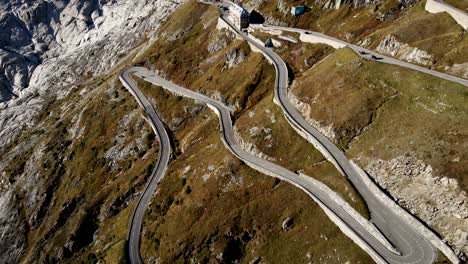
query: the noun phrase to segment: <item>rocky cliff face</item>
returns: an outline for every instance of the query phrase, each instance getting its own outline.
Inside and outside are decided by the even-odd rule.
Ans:
[[[315,0],[324,6],[322,7],[326,9],[330,9],[334,8],[337,9],[344,5],[348,4],[355,8],[365,7],[370,5],[373,4],[378,4],[384,2],[381,0]],[[398,0],[401,6],[405,7],[416,2],[418,0]]]
[[[40,116],[47,112],[47,107],[53,102],[67,96],[76,85],[108,71],[118,62],[125,59],[127,53],[145,40],[149,32],[153,32],[184,0],[174,0],[149,1],[141,0],[118,0],[114,1],[100,0],[38,0],[20,1],[0,0],[0,154],[0,236],[0,263],[16,263],[23,255],[28,242],[26,235],[27,230],[38,228],[45,214],[53,192],[64,171],[62,166],[50,169],[51,175],[40,175],[38,161],[49,157],[53,163],[61,163],[67,160],[63,153],[67,149],[67,145],[56,144],[61,150],[55,154],[48,146],[41,146],[38,135],[23,141],[16,137],[25,129],[35,127]],[[26,157],[16,169],[10,170],[13,157],[18,155]],[[83,101],[92,99],[93,91],[82,90]],[[64,210],[69,207],[71,213],[76,205],[77,201],[71,201],[69,206],[64,204]],[[71,109],[76,105],[72,104],[60,110],[63,116],[67,109]],[[65,132],[58,137],[66,138]],[[65,248],[61,255],[67,254]],[[135,114],[132,119],[138,118]]]
[[[0,16],[0,110],[0,146],[6,146],[24,126],[33,126],[34,118],[48,101],[47,97],[64,97],[68,92],[71,84],[104,72],[125,56],[125,52],[144,40],[147,32],[155,29],[161,20],[168,16],[183,1],[137,1],[123,0],[117,1],[96,0],[48,1],[5,1],[1,3]]]
[[[443,235],[448,244],[451,245],[462,260],[467,260],[464,252],[468,252],[468,246],[466,243],[468,236],[466,228],[468,224],[468,199],[465,191],[461,190],[458,185],[457,180],[434,175],[432,167],[417,159],[409,155],[407,156],[402,156],[389,160],[372,160],[369,164],[366,169],[377,181],[381,186],[390,192],[395,200],[403,207],[407,209],[412,213],[419,216],[426,224],[437,227]]]
[[[433,56],[427,52],[419,49],[415,47],[412,47],[406,43],[401,43],[403,42],[398,41],[396,37],[391,35],[388,35],[380,42],[376,49],[379,52],[393,56],[405,61],[407,61],[418,64],[427,65],[432,65]]]

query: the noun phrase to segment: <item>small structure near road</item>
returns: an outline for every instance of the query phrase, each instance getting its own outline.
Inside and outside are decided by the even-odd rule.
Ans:
[[[247,29],[249,26],[250,15],[248,11],[239,5],[233,4],[229,6],[229,17],[236,27],[237,27],[241,30]]]
[[[297,16],[301,15],[307,11],[305,6],[298,6],[296,7],[292,7],[291,10],[291,14],[295,16]]]
[[[265,47],[270,47],[268,48],[274,47],[273,42],[271,38],[268,38],[265,42],[265,44],[264,42]]]

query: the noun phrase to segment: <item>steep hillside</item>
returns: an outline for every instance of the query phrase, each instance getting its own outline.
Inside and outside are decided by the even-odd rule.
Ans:
[[[1,250],[4,263],[12,263],[20,257],[27,262],[37,261],[56,262],[72,262],[95,258],[98,252],[103,252],[103,258],[112,250],[114,245],[119,246],[118,254],[122,255],[127,232],[129,205],[135,198],[138,191],[144,184],[154,162],[157,145],[148,125],[141,117],[141,112],[133,99],[122,87],[115,77],[107,77],[108,81],[98,80],[85,86],[76,87],[71,94],[62,100],[51,103],[48,107],[38,126],[22,133],[20,142],[28,142],[29,144],[20,143],[7,152],[1,166],[4,170],[2,177],[3,208],[1,217],[2,227],[11,240],[3,239]],[[15,247],[11,247],[12,241],[16,241]],[[26,147],[33,141],[32,148]]]
[[[349,261],[359,263],[372,263],[369,257],[338,229],[309,197],[297,188],[254,171],[231,155],[221,142],[217,117],[207,107],[202,107],[195,102],[172,95],[158,87],[140,81],[140,87],[144,87],[144,92],[152,99],[167,124],[178,123],[177,127],[173,128],[177,149],[182,150],[169,167],[168,173],[163,180],[145,218],[142,246],[144,261],[151,262],[156,260],[160,263],[188,262],[216,263],[220,262],[231,263],[237,262],[248,263],[255,260],[276,263],[292,262],[299,263],[316,260],[338,263]],[[327,177],[342,177],[331,172]]]
[[[149,261],[158,259],[163,263],[170,263],[182,257],[186,260],[216,262],[222,260],[229,262],[237,260],[248,262],[257,258],[273,262],[287,261],[302,262],[308,258],[328,260],[333,262],[347,259],[358,262],[370,262],[367,256],[353,244],[344,249],[340,240],[349,241],[310,199],[300,191],[288,185],[254,172],[231,156],[220,142],[217,117],[190,100],[170,95],[160,89],[143,82],[139,82],[145,94],[154,98],[154,104],[163,114],[164,119],[174,133],[177,149],[180,154],[173,162],[150,209],[145,226],[143,248],[145,258]],[[210,7],[203,13],[193,12],[195,4],[190,2],[175,13],[173,17],[190,17],[182,23],[186,30],[175,38],[165,32],[182,22],[177,19],[168,21],[161,29],[161,35],[168,36],[157,41],[138,60],[147,67],[156,69],[173,81],[191,89],[208,94],[235,107],[238,111],[235,123],[241,133],[255,128],[254,124],[243,122],[249,114],[247,109],[265,109],[265,102],[271,102],[274,74],[273,69],[260,54],[253,53],[247,45],[237,40],[227,32],[215,30],[217,11]],[[274,129],[273,142],[279,142],[271,156],[289,167],[302,157],[314,157],[294,166],[297,170],[303,164],[309,166],[307,171],[332,185],[367,216],[366,208],[351,186],[330,164],[324,163],[320,154],[298,137],[286,123],[283,116],[277,113],[275,118],[280,126]],[[293,141],[297,151],[288,154],[279,150],[286,134],[299,140]],[[294,226],[289,231],[282,231],[282,222],[289,217]],[[319,239],[326,245],[316,245],[307,243]],[[169,62],[163,54],[176,54]],[[299,232],[305,239],[296,240]],[[193,117],[192,109],[198,109]],[[283,201],[298,201],[291,204]],[[313,163],[322,163],[315,167]],[[202,19],[198,22],[197,15]]]
[[[237,107],[240,116],[246,109],[253,107],[272,91],[273,70],[259,54],[252,53],[246,44],[236,40],[229,33],[215,30],[218,13],[216,9],[189,1],[155,34],[155,38],[149,36],[147,44],[142,46],[108,74],[89,79],[71,88],[58,100],[53,93],[48,97],[42,96],[41,100],[47,103],[43,110],[39,109],[34,126],[22,130],[17,138],[3,146],[1,163],[2,173],[1,219],[3,231],[2,262],[15,263],[18,259],[27,262],[58,262],[67,263],[103,261],[113,263],[124,261],[124,249],[129,217],[137,197],[151,171],[157,151],[157,144],[135,101],[122,87],[117,78],[118,72],[126,65],[142,63],[159,70],[175,81],[223,100]],[[219,242],[213,243],[220,251],[227,250],[226,256],[248,260],[256,254],[267,259],[277,259],[277,250],[286,238],[291,244],[289,256],[296,256],[300,262],[310,257],[368,263],[370,258],[349,240],[305,194],[290,186],[254,172],[229,155],[220,142],[215,118],[202,107],[187,102],[183,103],[157,103],[164,114],[185,111],[184,115],[166,120],[174,136],[177,157],[162,185],[170,196],[155,197],[155,206],[179,192],[184,196],[194,193],[192,203],[214,209],[207,214],[203,222],[222,223],[218,220],[228,212],[245,212],[220,226],[208,226],[203,230],[186,237],[185,243],[192,243],[193,252],[186,249],[186,253],[198,258],[197,252],[205,252],[207,246],[194,241],[205,241],[219,228]],[[173,213],[174,208],[181,206],[180,201],[173,200],[165,206],[172,214],[153,214],[158,210],[150,210],[147,223],[163,221],[173,224],[181,217],[195,216],[192,207]],[[237,246],[238,226],[253,236],[250,245],[257,253],[238,252],[228,253],[233,243]],[[228,165],[231,176],[214,181],[211,188],[202,189],[206,171],[210,173],[212,161],[215,169],[224,164]],[[143,243],[144,255],[154,255],[157,249],[149,246],[160,240],[168,247],[176,246],[170,240],[178,238],[176,228],[167,241],[156,236]],[[175,173],[190,166],[194,169],[202,164],[206,165],[190,178],[183,180]],[[318,245],[297,240],[297,234],[305,232],[310,241],[325,241]],[[200,156],[191,154],[201,152],[213,144],[215,156]],[[320,155],[309,147],[297,152],[309,152],[320,160]],[[179,255],[162,255],[160,250],[156,255],[171,260]],[[232,238],[223,234],[225,228],[235,231]],[[286,229],[282,230],[282,223],[287,217],[291,218]],[[260,221],[256,236],[253,229],[256,221]],[[145,233],[156,233],[158,229],[145,229]],[[355,205],[365,210],[358,197]],[[329,176],[336,177],[332,168],[328,167]],[[291,199],[298,203],[275,203]],[[223,188],[233,188],[223,196]],[[234,201],[242,201],[242,211]],[[256,204],[260,209],[252,211],[251,206]],[[277,197],[273,201],[261,197]],[[242,248],[250,243],[242,240]],[[340,188],[350,188],[345,182]],[[342,241],[352,246],[342,247]],[[216,259],[216,255],[204,257]],[[238,81],[241,75],[248,76]]]
[[[216,29],[219,10],[196,1],[126,1],[53,0],[49,1],[2,1],[0,8],[0,188],[0,263],[124,263],[129,219],[136,202],[153,168],[158,150],[158,144],[142,110],[118,79],[119,72],[129,65],[144,65],[178,84],[222,101],[235,109],[233,118],[239,138],[250,152],[271,160],[293,171],[300,171],[327,184],[367,218],[369,213],[362,199],[349,182],[314,148],[294,132],[272,100],[274,69],[266,59],[228,31]],[[282,46],[274,49],[287,61],[290,71],[292,100],[309,120],[363,167],[403,206],[416,214],[460,252],[466,252],[467,198],[466,159],[467,124],[466,91],[458,85],[395,67],[363,60],[347,49],[335,50],[328,46],[282,41]],[[171,138],[174,156],[145,217],[141,246],[143,259],[149,263],[238,263],[372,263],[370,257],[340,231],[311,199],[295,187],[252,170],[229,153],[221,142],[217,117],[200,103],[172,95],[139,79],[139,85],[161,114]],[[462,76],[466,74],[466,34],[445,14],[428,14],[422,9],[424,1],[377,0],[347,1],[272,1],[250,0],[244,4],[263,14],[268,22],[316,30],[410,60],[400,50],[417,48],[418,59],[427,59],[427,65]],[[312,8],[305,15],[294,17],[288,13],[288,6],[304,4]],[[261,40],[269,36],[256,34]],[[428,28],[428,20],[436,26]]]
[[[449,15],[445,13],[432,14],[424,10],[425,0],[406,1],[396,0],[356,1],[341,1],[339,9],[331,8],[328,2],[336,1],[293,1],[283,0],[273,1],[251,0],[249,1],[242,1],[249,10],[255,10],[264,16],[266,23],[284,25],[317,31],[336,37],[343,40],[370,48],[388,55],[394,56],[400,59],[434,68],[440,71],[466,78],[468,77],[467,65],[468,61],[466,31]],[[294,16],[289,12],[291,7],[305,5],[311,9],[299,16]]]
[[[451,74],[463,77],[468,79],[467,65],[468,67],[468,39],[466,33],[447,13],[431,14],[424,10],[424,2],[421,2],[406,12],[405,15],[396,21],[390,26],[377,31],[367,36],[363,42],[367,42],[369,47],[385,54],[391,55],[406,61],[428,66],[440,71],[445,71]]]
[[[376,62],[364,60],[348,49],[340,49],[295,80],[291,89],[291,98],[303,115],[311,120],[311,124],[322,130],[330,131],[327,136],[347,151],[348,156],[355,159],[403,206],[418,216],[448,239],[450,243],[460,250],[468,252],[464,242],[468,213],[467,201],[466,156],[463,145],[466,141],[467,121],[466,92],[463,86],[438,79],[431,76]]]

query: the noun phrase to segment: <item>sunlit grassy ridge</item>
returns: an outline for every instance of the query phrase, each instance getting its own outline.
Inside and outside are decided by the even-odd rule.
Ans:
[[[227,261],[238,259],[248,262],[258,256],[273,262],[282,261],[305,262],[309,251],[312,258],[338,262],[344,259],[353,259],[357,262],[369,262],[368,256],[339,231],[315,203],[298,189],[251,170],[232,156],[221,142],[217,117],[205,107],[192,100],[177,96],[140,80],[139,85],[161,113],[164,121],[171,130],[171,137],[176,147],[177,157],[171,163],[167,174],[164,178],[145,218],[142,252],[146,260],[159,259],[162,263],[187,262],[191,259],[211,262],[216,260],[216,255],[222,253]],[[209,16],[218,14],[210,7],[203,13],[191,13],[183,25],[180,21],[190,9],[182,8],[174,14],[177,26],[190,29],[175,39],[165,37],[158,40],[137,60],[143,65],[160,70],[169,79],[190,89],[213,95],[220,94],[219,99],[238,107],[233,120],[246,115],[248,109],[261,109],[267,106],[263,102],[271,101],[274,76],[273,69],[260,54],[252,53],[246,44],[214,31],[215,23],[209,23]],[[321,179],[352,195],[358,208],[364,208],[361,200],[353,194],[348,183],[327,164],[317,165],[309,164],[307,171],[314,175],[321,175]],[[313,156],[316,161],[322,161],[321,155],[296,135],[299,141],[295,142],[296,151],[281,157],[277,151],[278,159],[284,159],[284,164],[299,168],[302,164],[294,164],[301,157]],[[245,58],[238,65],[230,69],[226,67],[226,54],[234,50],[241,51]],[[292,135],[291,129],[276,109],[272,108],[281,123],[275,131],[276,140],[281,141],[283,134]],[[209,54],[207,47],[213,38],[226,39],[226,45],[220,50]],[[293,218],[294,226],[290,231],[281,231],[281,223],[288,216]],[[172,28],[173,19],[169,19],[160,31]],[[190,23],[194,14],[201,18],[197,23]],[[197,8],[199,4],[191,1],[187,5]],[[241,130],[248,129],[248,124],[239,124]],[[322,243],[314,243],[318,238]]]
[[[330,262],[352,261],[359,263],[371,263],[369,257],[338,229],[309,197],[297,188],[254,171],[230,154],[221,141],[217,116],[205,107],[191,117],[187,116],[187,110],[195,106],[194,101],[172,95],[158,87],[138,82],[145,92],[152,100],[166,122],[185,116],[174,136],[184,150],[170,165],[167,174],[164,178],[145,218],[142,246],[145,260],[159,259],[160,263],[189,263],[191,260],[210,263],[219,261],[220,256],[227,262],[239,261],[247,263],[260,256],[262,260],[274,263],[290,262],[294,263],[307,262],[309,258],[326,260]],[[326,169],[308,170],[332,177],[343,177],[333,173],[333,166]],[[292,218],[291,227],[283,231],[282,222],[288,217]],[[305,151],[300,148],[291,155],[304,155]],[[308,149],[312,155],[317,155],[316,151]],[[295,160],[290,160],[283,163],[294,164]]]
[[[332,124],[339,136],[339,143],[345,148],[359,134],[359,138],[350,146],[350,155],[357,156],[377,157],[388,159],[409,152],[415,152],[418,157],[435,168],[437,173],[458,179],[462,187],[466,189],[467,183],[465,178],[466,168],[463,164],[450,162],[457,157],[465,156],[462,145],[466,127],[464,121],[468,110],[465,103],[467,94],[463,86],[428,75],[398,67],[361,59],[349,49],[341,49],[305,74],[293,85],[292,92],[300,98],[312,106],[311,117],[327,124]],[[309,100],[315,97],[314,104]]]
[[[292,170],[302,170],[329,185],[365,215],[366,211],[362,202],[342,176],[328,163],[318,163],[324,159],[290,129],[277,108],[271,104],[273,69],[260,54],[252,53],[247,44],[215,29],[218,10],[189,0],[155,34],[156,40],[134,59],[135,51],[108,75],[98,76],[79,85],[65,99],[50,98],[50,106],[40,115],[38,126],[24,130],[21,137],[5,148],[9,161],[5,170],[9,181],[14,182],[17,175],[29,170],[29,160],[38,165],[31,177],[45,198],[37,208],[26,208],[26,191],[18,190],[15,203],[19,210],[19,220],[27,232],[28,246],[24,258],[25,262],[93,263],[99,261],[118,263],[124,261],[124,249],[129,219],[137,198],[148,178],[157,155],[158,145],[136,102],[116,79],[123,66],[141,64],[160,71],[176,83],[218,98],[237,108],[234,118],[242,136],[256,144],[260,150]],[[307,262],[309,252],[312,260],[329,263],[369,263],[370,258],[337,229],[312,200],[297,189],[251,170],[229,154],[219,139],[217,118],[207,108],[192,101],[168,94],[157,88],[140,83],[161,112],[171,135],[175,156],[146,217],[142,248],[145,259],[155,256],[168,263],[194,258],[216,262],[215,253],[224,252],[227,259],[238,259],[247,262],[258,256],[269,262]],[[361,156],[390,158],[410,150],[441,173],[457,178],[466,189],[466,156],[460,143],[466,141],[466,93],[460,87],[432,77],[362,60],[347,50],[339,50],[313,69],[309,68],[333,52],[330,47],[318,45],[288,44],[277,50],[284,57],[298,81],[293,91],[303,98],[319,95],[320,101],[314,108],[313,117],[332,123],[341,131],[340,144],[352,158]],[[339,10],[319,11],[315,9],[307,15],[297,18],[285,17],[291,25],[323,31],[345,39],[345,32],[351,32],[350,40],[359,40],[380,27],[372,46],[387,33],[394,34],[418,48],[433,48],[440,65],[465,62],[466,38],[445,14],[429,15],[415,8],[415,23],[425,28],[424,32],[413,32],[409,15],[394,23],[393,28],[385,28],[395,21],[377,22],[367,16],[368,10],[345,7]],[[131,150],[128,156],[114,164],[105,155],[115,145],[130,146],[138,140],[147,148]],[[272,140],[277,141],[270,148],[262,133],[250,138],[250,129],[254,127],[272,127]],[[244,60],[230,70],[226,66],[226,54],[234,51],[243,54]],[[35,142],[34,147],[10,155],[10,151],[25,142]],[[210,53],[207,48],[214,40],[226,43],[220,49]],[[281,223],[287,217],[293,218],[291,228],[282,232]],[[381,9],[393,9],[394,2],[388,1]],[[438,22],[435,28],[424,27],[427,22]],[[405,134],[400,133],[400,127],[409,127]],[[152,36],[144,36],[141,42],[150,41]],[[272,2],[267,8],[277,12]],[[442,52],[445,45],[451,49],[447,52]],[[272,124],[271,115],[275,115],[276,123]],[[446,162],[458,158],[461,162]],[[249,118],[249,110],[256,114]]]

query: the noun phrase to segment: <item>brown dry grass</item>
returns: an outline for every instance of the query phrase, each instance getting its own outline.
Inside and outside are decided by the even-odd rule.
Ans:
[[[443,175],[457,179],[464,191],[468,183],[466,177],[466,154],[462,146],[466,139],[467,130],[466,123],[467,110],[465,102],[467,94],[463,86],[402,68],[364,60],[359,58],[351,50],[343,49],[338,51],[297,81],[292,92],[312,106],[312,118],[334,125],[338,135],[345,135],[340,141],[342,146],[346,146],[350,139],[355,139],[347,154],[352,157],[365,157],[389,159],[408,153],[412,153],[435,169],[435,175]],[[314,104],[309,99],[317,97]],[[331,73],[329,79],[324,73]]]
[[[148,261],[156,257],[163,263],[188,263],[193,260],[208,263],[217,263],[221,252],[225,262],[232,262],[236,260],[247,263],[259,256],[265,261],[272,263],[282,263],[287,262],[298,263],[308,261],[307,253],[314,260],[321,259],[330,263],[339,263],[349,261],[360,263],[371,263],[369,257],[349,240],[326,216],[320,208],[306,195],[298,189],[252,170],[230,154],[220,140],[218,118],[205,107],[202,111],[183,121],[180,129],[173,135],[177,142],[187,142],[184,146],[184,151],[171,163],[167,174],[164,178],[145,218],[145,225],[142,241],[143,256]],[[193,101],[170,95],[159,87],[142,84],[145,93],[151,97],[166,122],[171,123],[174,118],[186,115],[185,109],[193,106]],[[286,217],[291,217],[293,221],[292,227],[287,231],[282,231],[281,224]],[[168,102],[172,107],[167,107]]]

